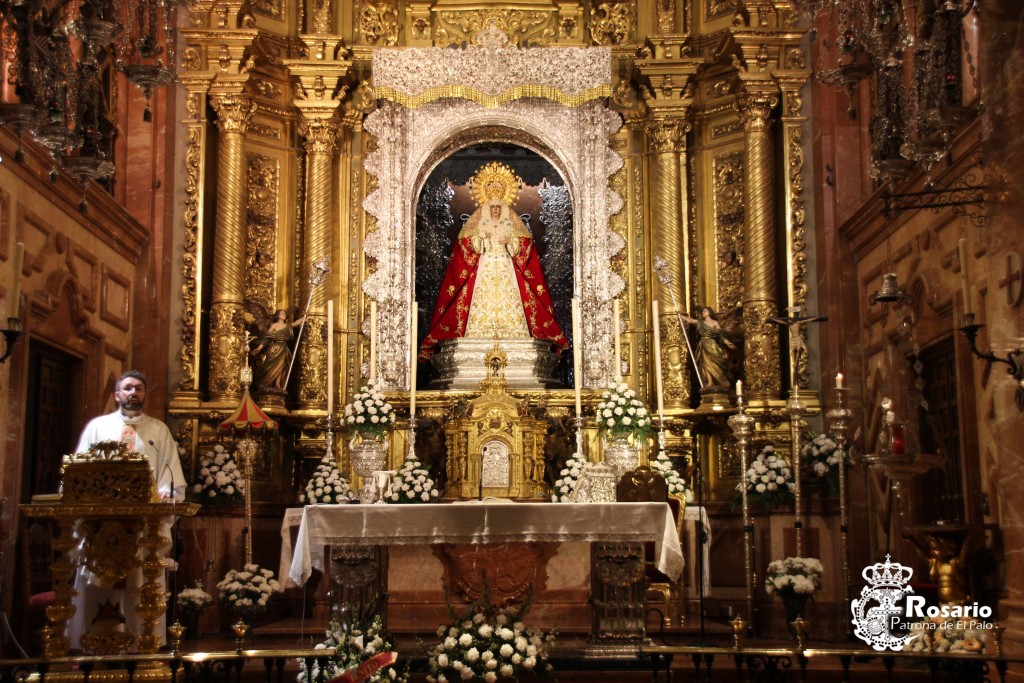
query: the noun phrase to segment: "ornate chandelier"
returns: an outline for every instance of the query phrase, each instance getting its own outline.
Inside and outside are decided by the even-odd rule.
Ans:
[[[117,131],[112,116],[117,70],[142,89],[146,99],[145,120],[152,120],[148,102],[155,88],[173,83],[174,0],[0,0],[0,46],[9,86],[0,105],[0,124],[12,128],[23,141],[25,134],[47,149],[53,162],[50,174],[51,183],[56,181],[61,167],[84,187],[80,209],[86,211],[84,195],[87,184],[113,175],[113,143]],[[20,161],[25,157],[20,146],[15,158]]]
[[[800,7],[811,17],[812,25],[822,33],[822,61],[817,70],[818,81],[843,88],[850,95],[850,116],[856,116],[856,92],[861,81],[871,79],[874,93],[870,130],[872,141],[872,178],[894,190],[919,166],[929,174],[934,164],[948,157],[954,134],[977,114],[975,109],[964,105],[962,62],[964,55],[977,91],[977,78],[962,22],[975,8],[976,0],[803,0]]]

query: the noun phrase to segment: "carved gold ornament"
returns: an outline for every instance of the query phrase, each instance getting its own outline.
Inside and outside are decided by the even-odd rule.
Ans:
[[[491,162],[479,170],[469,181],[469,187],[477,206],[483,206],[492,200],[497,199],[510,206],[514,206],[518,198],[519,191],[523,183],[521,179],[515,175],[511,168],[504,164],[496,162]]]

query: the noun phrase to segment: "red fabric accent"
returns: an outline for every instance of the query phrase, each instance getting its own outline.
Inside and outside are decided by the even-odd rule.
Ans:
[[[441,340],[461,337],[465,335],[479,261],[479,254],[473,250],[470,236],[459,238],[448,264],[432,319],[420,347],[420,358],[427,359],[434,351],[436,346]],[[519,237],[520,245],[519,252],[513,259],[515,271],[529,331],[533,337],[551,342],[561,351],[567,347],[568,342],[556,319],[550,293],[532,238]]]
[[[28,607],[32,609],[38,609],[47,607],[54,603],[55,599],[55,591],[47,591],[40,593],[34,594],[29,597],[28,603]]]
[[[369,678],[385,667],[394,664],[397,660],[398,652],[381,652],[362,663],[355,669],[347,671],[332,679],[327,683],[361,683]]]
[[[274,432],[277,428],[277,422],[265,414],[254,401],[246,390],[238,407],[232,415],[220,424],[220,429],[225,431],[234,430],[241,432],[253,430],[258,431],[264,429]]]

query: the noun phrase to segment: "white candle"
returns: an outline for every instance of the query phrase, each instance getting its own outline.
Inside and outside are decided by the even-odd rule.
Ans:
[[[415,300],[412,305],[411,322],[410,347],[410,421],[414,420],[416,409],[417,358],[418,316],[418,305]]]
[[[835,377],[835,387],[838,389],[843,389],[843,384],[844,376],[842,372],[838,372]]]
[[[334,365],[335,361],[334,354],[334,309],[333,300],[328,300],[327,305],[327,412],[328,416],[332,415],[334,406]]]
[[[737,380],[735,384],[735,391],[737,398],[743,398],[743,384],[742,380]]]
[[[966,239],[962,238],[958,242],[959,252],[959,257],[962,292],[963,296],[964,315],[967,316],[973,314],[972,300],[970,292],[969,277],[969,265]]]
[[[616,383],[620,382],[622,378],[621,369],[620,323],[620,302],[617,297],[613,302],[613,328],[614,350],[614,356],[613,375]]]
[[[661,363],[660,329],[659,306],[658,300],[652,301],[653,323],[653,348],[656,388],[658,418],[662,420],[664,411],[664,396],[662,378]]]
[[[25,246],[23,242],[17,242],[13,257],[13,284],[11,292],[10,317],[16,318],[20,317],[20,294],[22,273],[24,260]]]
[[[377,326],[377,307],[376,302],[371,300],[370,305],[370,339],[369,362],[369,383],[375,382],[376,376],[376,348]]]
[[[575,405],[577,418],[582,418],[581,401],[581,396],[582,380],[581,373],[582,369],[581,364],[582,357],[581,350],[581,331],[580,306],[578,298],[572,298],[573,356]]]

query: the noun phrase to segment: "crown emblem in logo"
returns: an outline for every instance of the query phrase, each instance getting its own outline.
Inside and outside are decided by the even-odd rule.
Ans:
[[[913,575],[913,569],[890,561],[890,555],[887,554],[885,563],[878,563],[865,567],[861,575],[872,587],[889,587],[902,588],[909,583]]]

